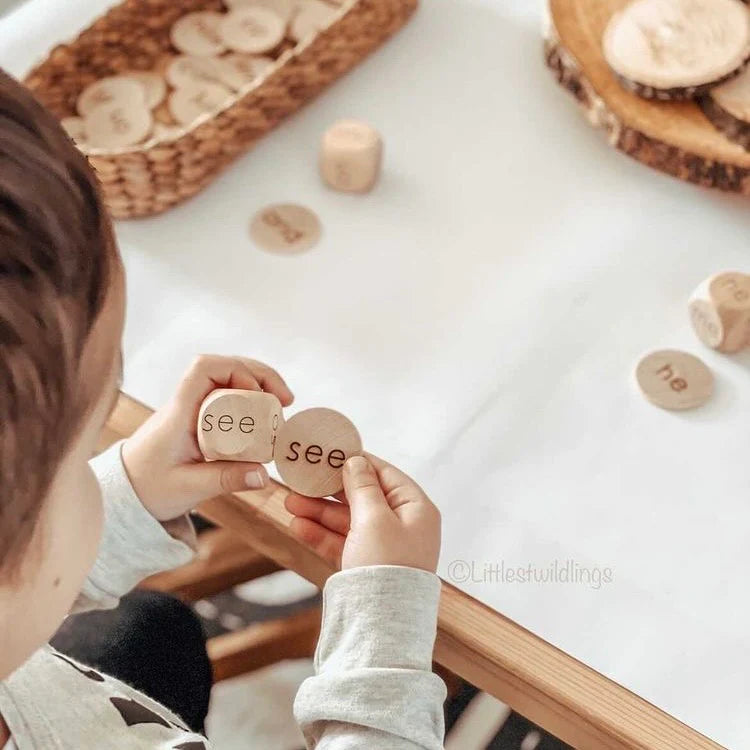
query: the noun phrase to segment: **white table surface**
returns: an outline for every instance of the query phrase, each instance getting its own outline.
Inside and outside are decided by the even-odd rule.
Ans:
[[[262,142],[198,197],[161,217],[119,224],[118,232],[129,278],[129,311],[124,343],[127,391],[154,406],[164,402],[191,357],[198,352],[243,353],[277,365],[297,394],[295,410],[323,404],[346,412],[358,425],[370,450],[392,459],[419,479],[441,507],[445,524],[441,575],[466,575],[458,560],[476,563],[473,580],[457,581],[461,588],[724,745],[750,747],[746,707],[750,666],[750,610],[747,592],[750,461],[750,356],[725,357],[702,349],[686,322],[686,298],[702,278],[724,268],[749,269],[750,207],[746,202],[679,183],[614,153],[589,127],[541,63],[541,0],[426,0],[414,19],[390,44]],[[385,173],[377,189],[365,198],[336,194],[321,187],[315,167],[320,132],[335,118],[352,115],[374,122],[386,139]],[[685,348],[702,356],[717,373],[717,395],[707,407],[689,414],[667,413],[647,404],[634,387],[632,372],[640,353],[659,347]],[[103,7],[101,0],[32,0],[0,22],[0,64],[19,75],[53,43],[70,35]],[[303,202],[318,211],[326,231],[320,247],[303,256],[282,257],[261,253],[248,241],[247,221],[260,206],[277,201]],[[609,584],[523,584],[480,580],[485,563],[546,568],[553,562],[613,572]]]

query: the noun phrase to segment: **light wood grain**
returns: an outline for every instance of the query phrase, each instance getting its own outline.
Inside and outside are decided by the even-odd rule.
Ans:
[[[436,661],[473,684],[504,701],[528,718],[580,750],[722,750],[720,746],[639,697],[531,633],[511,620],[485,606],[447,583],[443,583],[435,651]],[[290,516],[283,506],[288,489],[273,482],[262,490],[214,498],[201,504],[199,511],[218,524],[227,526],[248,541],[254,549],[320,586],[335,569],[290,534],[288,526]],[[149,415],[149,409],[123,394],[107,426],[106,436],[126,436]]]
[[[550,22],[545,43],[546,60],[561,84],[577,97],[592,124],[605,130],[613,146],[645,164],[691,182],[730,191],[750,194],[750,153],[729,140],[710,123],[696,103],[648,101],[625,89],[618,81],[604,59],[601,41],[603,32],[611,16],[626,5],[627,0],[549,0]]]

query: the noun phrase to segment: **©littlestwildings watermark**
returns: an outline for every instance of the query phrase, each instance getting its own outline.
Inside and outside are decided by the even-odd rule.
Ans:
[[[572,559],[560,560],[556,559],[545,565],[528,564],[524,565],[512,565],[503,560],[497,562],[455,559],[449,564],[447,570],[447,577],[450,582],[458,584],[468,583],[493,584],[567,584],[586,585],[593,589],[598,589],[613,581],[613,570],[608,567],[589,566],[583,565]]]

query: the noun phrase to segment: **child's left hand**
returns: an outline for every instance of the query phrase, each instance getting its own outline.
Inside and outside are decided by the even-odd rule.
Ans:
[[[180,383],[174,396],[168,404],[150,417],[124,444],[122,450],[123,462],[132,484],[142,503],[156,519],[165,521],[178,517],[205,499],[223,493],[263,487],[268,477],[262,464],[230,461],[205,462],[198,446],[196,434],[198,414],[202,402],[211,391],[220,388],[234,388],[268,392],[276,395],[285,408],[293,402],[293,395],[279,374],[267,365],[253,360],[237,357],[203,355],[197,357]]]

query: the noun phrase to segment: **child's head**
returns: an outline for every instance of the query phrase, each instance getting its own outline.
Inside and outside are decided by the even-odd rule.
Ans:
[[[123,275],[109,220],[100,200],[93,172],[53,117],[37,103],[24,88],[0,71],[0,431],[0,643],[0,679],[52,634],[71,605],[97,552],[102,514],[98,486],[87,464],[116,393],[120,375],[120,346],[124,309]],[[24,619],[12,626],[11,615],[24,611]]]

